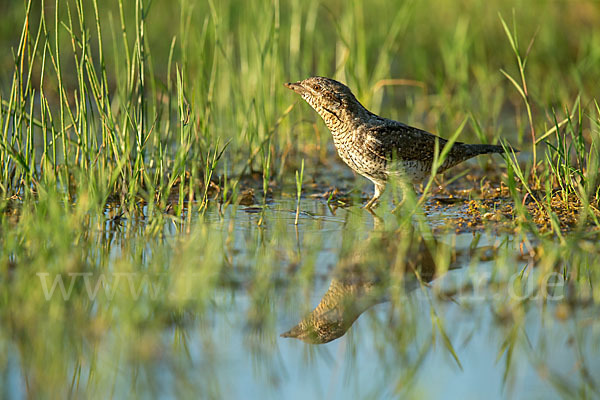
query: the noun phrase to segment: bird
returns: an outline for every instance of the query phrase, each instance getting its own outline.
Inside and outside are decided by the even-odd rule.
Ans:
[[[383,193],[390,178],[399,178],[401,183],[418,184],[431,175],[436,149],[441,152],[448,141],[436,135],[394,120],[381,117],[371,112],[364,107],[345,84],[327,77],[315,76],[296,82],[283,85],[300,95],[321,117],[332,134],[334,144],[340,158],[354,171],[370,180],[374,185],[374,195],[363,207],[369,210],[376,204]],[[440,173],[466,160],[481,154],[504,153],[506,149],[500,145],[480,144],[470,144],[454,142],[444,161],[435,172]],[[514,152],[519,150],[508,147]]]
[[[293,327],[279,336],[286,338],[294,338],[312,344],[328,343],[344,335],[351,327],[363,312],[378,304],[388,301],[392,269],[398,274],[400,266],[403,270],[403,288],[408,292],[420,287],[421,281],[428,282],[434,278],[437,268],[436,260],[429,248],[428,243],[411,225],[401,230],[391,232],[382,229],[382,222],[376,220],[372,231],[366,239],[358,243],[346,253],[341,254],[338,263],[331,273],[330,285],[316,307]],[[451,262],[449,269],[459,268],[459,264],[455,263],[458,252],[453,249],[447,249]],[[448,248],[444,243],[429,239],[429,244],[438,248]],[[395,266],[390,270],[390,265]]]
[[[327,291],[322,298],[316,308],[296,325],[279,336],[286,338],[295,338],[311,344],[321,344],[330,342],[344,335],[364,311],[377,304],[386,301],[385,297],[381,294],[382,290],[373,282],[367,281],[347,282],[333,278]]]
[[[431,237],[424,237],[421,232],[410,223],[400,229],[386,230],[383,219],[373,215],[375,219],[372,230],[367,237],[339,254],[338,262],[330,274],[331,279],[329,287],[315,308],[290,329],[279,335],[284,338],[294,338],[310,344],[321,344],[330,342],[343,336],[365,311],[378,304],[395,299],[391,293],[410,293],[451,271],[470,265],[472,259],[481,260],[482,255],[493,259],[498,253],[498,246],[476,246],[466,249],[460,249]],[[443,297],[454,295],[455,288],[450,287],[448,291],[438,293]],[[445,257],[435,257],[444,253]],[[402,284],[392,289],[396,284]]]

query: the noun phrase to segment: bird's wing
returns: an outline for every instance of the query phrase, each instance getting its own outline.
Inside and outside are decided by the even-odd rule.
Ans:
[[[435,150],[435,142],[439,141],[438,148],[440,152],[447,140],[434,135],[422,130],[393,121],[389,121],[389,123],[368,127],[366,130],[365,147],[376,156],[387,161],[398,160],[410,161],[411,160],[416,160],[424,162],[433,161]]]

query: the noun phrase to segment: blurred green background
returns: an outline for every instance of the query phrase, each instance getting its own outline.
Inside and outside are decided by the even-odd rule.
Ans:
[[[522,55],[528,54],[525,73],[529,96],[537,117],[535,123],[539,129],[554,123],[548,113],[554,108],[559,114],[581,94],[581,103],[587,106],[599,89],[600,35],[597,28],[600,6],[598,1],[372,1],[179,1],[175,3],[157,0],[140,4],[145,22],[143,34],[147,58],[147,85],[151,87],[154,102],[160,102],[175,94],[176,66],[182,71],[186,94],[194,112],[210,116],[202,134],[234,138],[233,151],[249,144],[239,138],[241,132],[256,131],[258,140],[250,139],[251,148],[270,130],[289,104],[297,100],[280,85],[284,82],[300,80],[312,75],[323,75],[345,81],[366,106],[376,112],[443,133],[453,130],[466,114],[473,113],[490,139],[503,133],[511,136],[527,129],[523,101],[509,81],[500,72],[501,68],[520,81],[516,60],[498,14],[517,35],[517,44]],[[98,4],[107,77],[112,104],[119,103],[127,70],[118,1],[109,1]],[[1,18],[0,79],[5,89],[10,82],[15,68],[12,54],[17,50],[26,6],[21,1],[5,2]],[[74,16],[73,31],[79,38],[75,1],[59,1],[59,18],[65,25],[58,29],[64,84],[69,94],[78,86],[71,40],[68,30],[68,13]],[[88,33],[85,38],[94,64],[99,63],[95,16],[91,2],[81,1]],[[136,16],[136,1],[122,4],[128,51],[132,52],[142,15]],[[53,48],[55,2],[45,1],[50,44]],[[57,101],[56,81],[47,76],[45,95]],[[296,107],[293,120],[318,118],[303,107]],[[34,28],[39,20],[40,2],[33,2],[29,24]],[[282,129],[277,137],[282,147],[291,141],[291,129]],[[386,86],[384,79],[416,80],[407,86]],[[32,77],[35,86],[39,84],[39,68]],[[312,135],[301,140],[301,144],[315,140]],[[172,65],[167,64],[173,43]]]
[[[292,1],[40,0],[0,2],[0,195],[0,388],[4,397],[198,397],[261,397],[268,389],[274,398],[302,397],[308,381],[315,397],[417,397],[530,394],[531,385],[549,395],[598,396],[598,246],[598,146],[600,111],[595,101],[600,89],[600,1],[426,1]],[[344,81],[370,111],[449,137],[466,120],[460,141],[497,142],[506,139],[522,150],[518,160],[480,157],[474,178],[460,180],[464,198],[442,204],[407,202],[411,213],[391,214],[387,202],[378,211],[385,223],[360,209],[363,178],[352,176],[335,155],[329,134],[315,112],[281,84],[319,74]],[[318,347],[279,337],[318,304],[340,264],[369,269],[389,290],[388,302],[365,313],[343,339]],[[404,270],[412,256],[404,245],[412,240],[427,243],[444,277],[450,264],[448,249],[470,251],[482,244],[496,249],[488,264],[479,252],[448,277],[496,279],[475,289],[476,301],[456,304]],[[536,294],[547,289],[543,276],[559,272],[571,294],[556,302],[523,301],[507,294],[525,281]],[[57,292],[49,301],[43,294],[39,272],[49,278],[78,274],[67,301]],[[91,299],[84,275],[93,281],[125,273],[121,287],[111,279],[98,287],[100,295]],[[308,197],[336,187],[354,191],[340,201]],[[456,234],[456,220],[477,218],[476,228]],[[307,169],[296,198],[292,185],[303,160]],[[403,291],[410,280],[426,299]],[[559,122],[562,128],[546,137],[550,146],[539,139]],[[496,204],[482,204],[489,192]],[[131,285],[144,290],[132,296]],[[160,289],[155,296],[148,283]]]

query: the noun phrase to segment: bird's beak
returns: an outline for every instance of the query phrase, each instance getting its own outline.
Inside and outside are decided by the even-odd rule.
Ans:
[[[299,82],[295,82],[297,83],[284,83],[284,86],[296,92],[297,93],[301,94],[305,92],[305,90],[301,83]]]

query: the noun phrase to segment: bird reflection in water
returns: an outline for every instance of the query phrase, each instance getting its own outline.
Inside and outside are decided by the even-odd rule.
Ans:
[[[436,255],[441,250],[447,254],[445,270],[455,268],[457,253],[446,245],[430,240],[428,242],[413,229],[403,229],[391,232],[380,229],[382,222],[375,218],[375,227],[366,240],[361,242],[345,256],[343,255],[332,273],[333,277],[328,289],[315,309],[297,324],[280,336],[288,338],[295,338],[311,344],[321,344],[330,342],[344,335],[361,314],[372,306],[389,300],[387,292],[393,274],[403,274],[402,281],[407,291],[416,288],[423,282],[430,282],[436,275],[436,262],[430,249],[435,248]]]

